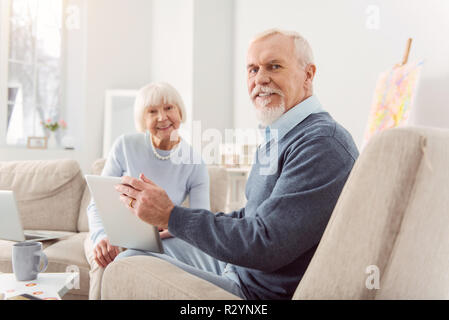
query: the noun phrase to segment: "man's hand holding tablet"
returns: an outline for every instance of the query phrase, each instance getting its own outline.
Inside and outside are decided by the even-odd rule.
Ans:
[[[120,194],[120,200],[127,206],[129,210],[141,220],[147,223],[158,227],[160,231],[160,236],[162,240],[171,236],[167,229],[171,212],[174,207],[174,205],[166,193],[164,189],[161,188],[142,174],[141,173],[138,179],[127,176],[123,176],[120,184],[116,185],[115,188]]]

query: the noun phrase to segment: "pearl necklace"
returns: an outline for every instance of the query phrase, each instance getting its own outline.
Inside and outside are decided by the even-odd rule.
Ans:
[[[169,160],[175,152],[179,149],[180,145],[180,142],[179,142],[177,147],[168,154],[170,155],[164,156],[160,155],[156,150],[156,149],[152,140],[152,136],[150,134],[149,138],[150,138],[152,150],[155,156],[160,160]]]

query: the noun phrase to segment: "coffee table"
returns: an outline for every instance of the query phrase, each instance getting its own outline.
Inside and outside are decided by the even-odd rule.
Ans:
[[[0,273],[0,294],[3,293],[5,299],[25,293],[44,300],[59,300],[71,289],[75,287],[75,284],[79,283],[79,273],[68,272],[70,273],[40,273],[36,279],[31,281],[17,281],[13,273]]]

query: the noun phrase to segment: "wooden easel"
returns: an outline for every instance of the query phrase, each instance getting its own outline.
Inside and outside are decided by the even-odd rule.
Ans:
[[[403,59],[401,63],[396,65],[395,68],[400,67],[401,67],[407,64],[410,51],[412,43],[412,38],[409,38],[407,41],[406,48],[404,54]],[[399,118],[398,120],[393,114],[392,116],[395,123],[395,126],[397,126],[399,122]]]
[[[407,40],[406,49],[403,58],[402,62],[401,63],[396,65],[395,67],[400,67],[405,65],[408,61],[408,59],[412,43],[412,38],[410,38]]]

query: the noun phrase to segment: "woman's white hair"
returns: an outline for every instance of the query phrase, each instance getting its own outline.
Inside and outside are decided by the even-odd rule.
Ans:
[[[144,132],[147,130],[145,125],[144,114],[148,107],[153,106],[157,106],[161,104],[171,104],[175,106],[179,109],[183,124],[186,120],[186,113],[184,104],[180,95],[176,89],[168,83],[162,82],[153,82],[141,88],[138,92],[134,105],[134,116],[136,129],[140,132]]]
[[[305,67],[309,64],[314,64],[314,59],[312,49],[310,45],[307,40],[296,31],[289,31],[277,29],[269,29],[255,36],[250,42],[251,43],[262,39],[272,35],[279,34],[287,36],[293,38],[294,41],[296,54],[301,65]]]

